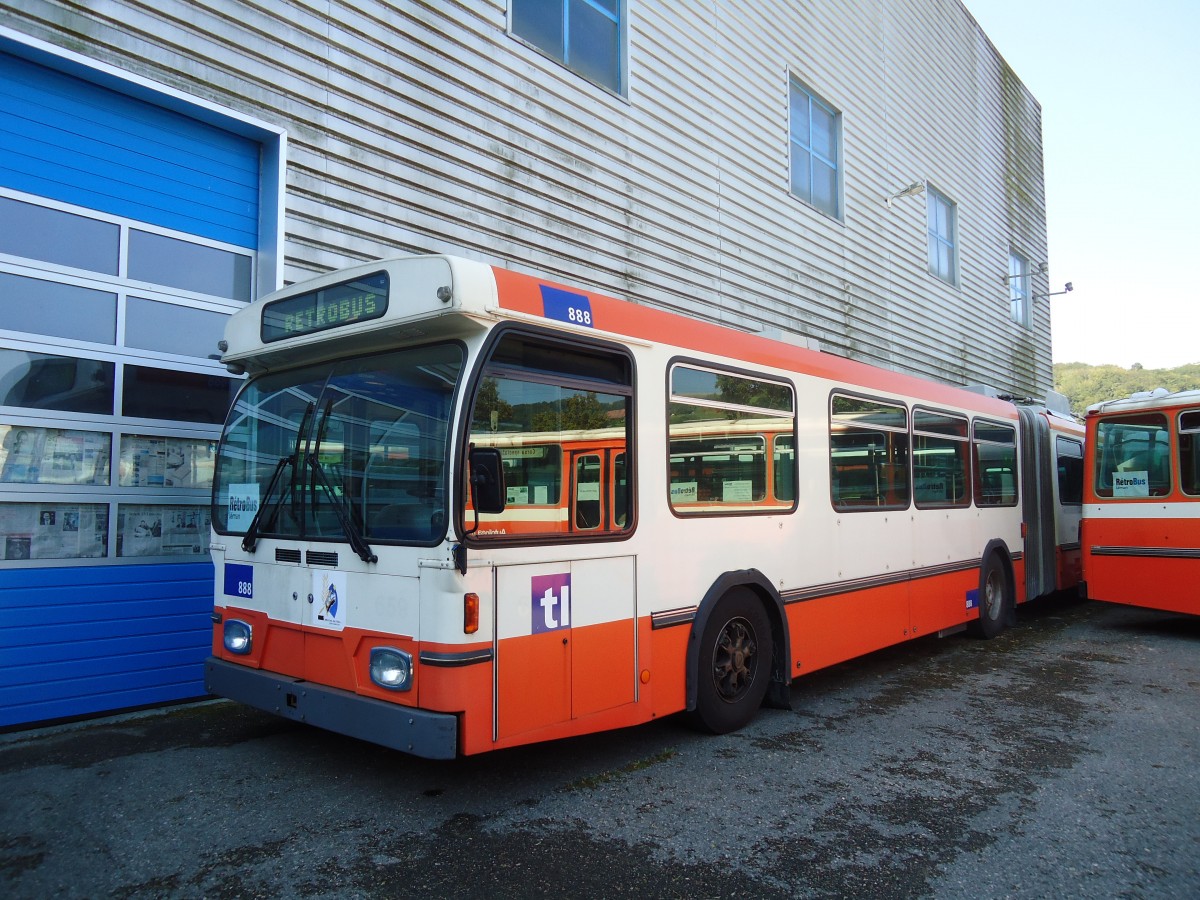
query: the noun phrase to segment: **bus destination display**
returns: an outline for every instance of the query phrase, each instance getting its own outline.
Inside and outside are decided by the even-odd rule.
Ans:
[[[272,302],[264,308],[261,334],[263,342],[271,342],[379,318],[386,312],[388,297],[388,276],[385,271],[367,277]]]

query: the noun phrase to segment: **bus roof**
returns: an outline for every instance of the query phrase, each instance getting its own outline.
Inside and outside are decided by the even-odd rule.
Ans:
[[[666,343],[682,351],[717,356],[743,364],[806,373],[844,386],[910,396],[927,402],[962,407],[1008,419],[1017,418],[1016,407],[1007,399],[887,369],[774,339],[454,256],[410,256],[386,259],[332,272],[269,294],[234,314],[226,327],[222,361],[234,372],[256,372],[314,361],[350,352],[369,352],[416,339],[428,340],[463,334],[465,328],[485,329],[488,322],[513,318],[576,333],[629,340],[643,344]],[[357,315],[351,306],[334,313],[339,297],[351,290],[351,302],[361,297],[350,288],[382,274],[387,276],[382,302],[368,315]]]
[[[1190,390],[1171,392],[1164,388],[1159,388],[1152,391],[1138,392],[1124,398],[1100,402],[1087,407],[1088,416],[1112,413],[1161,409],[1187,405],[1200,404],[1200,390]]]

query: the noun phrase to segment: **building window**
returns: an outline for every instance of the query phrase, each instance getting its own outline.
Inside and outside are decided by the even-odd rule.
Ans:
[[[512,33],[594,83],[617,93],[623,90],[621,66],[623,35],[622,0],[511,0],[511,29]]]
[[[1009,260],[1009,272],[1008,279],[1012,320],[1025,328],[1029,328],[1031,324],[1031,308],[1030,277],[1029,263],[1027,259],[1014,251],[1010,251]]]
[[[928,219],[928,261],[929,271],[940,279],[952,285],[956,285],[958,277],[957,254],[957,224],[956,205],[938,191],[930,187],[928,191],[927,215]]]
[[[838,163],[841,119],[839,113],[792,78],[789,93],[790,188],[792,194],[830,216],[840,217],[840,171]]]

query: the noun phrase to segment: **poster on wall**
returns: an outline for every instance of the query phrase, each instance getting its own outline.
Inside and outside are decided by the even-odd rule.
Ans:
[[[107,506],[98,504],[11,504],[0,504],[0,558],[7,560],[31,560],[105,557],[107,551],[108,521]]]

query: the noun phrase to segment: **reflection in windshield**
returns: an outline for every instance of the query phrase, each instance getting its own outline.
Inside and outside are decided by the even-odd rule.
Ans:
[[[446,448],[452,396],[462,367],[462,352],[456,345],[438,345],[307,367],[262,376],[250,382],[233,405],[222,439],[214,484],[213,526],[222,533],[245,534],[262,503],[265,507],[256,528],[258,535],[341,541],[353,534],[372,542],[434,543],[444,535],[446,516]],[[291,460],[268,499],[267,488],[282,460]]]

